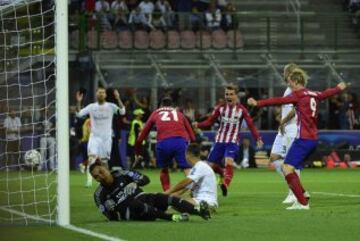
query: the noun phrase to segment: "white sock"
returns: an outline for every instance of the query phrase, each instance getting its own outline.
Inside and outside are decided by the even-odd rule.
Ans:
[[[86,171],[87,184],[92,184],[92,177],[90,173],[89,166],[88,168],[87,166]]]
[[[273,164],[277,173],[282,177],[284,178],[284,173],[283,175],[282,167],[283,161],[279,159],[280,160],[273,161]]]

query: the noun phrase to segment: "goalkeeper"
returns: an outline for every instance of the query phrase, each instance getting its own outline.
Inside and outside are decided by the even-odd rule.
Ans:
[[[90,172],[94,179],[101,184],[95,192],[94,197],[96,205],[102,213],[111,221],[128,220],[134,220],[153,221],[157,219],[161,219],[176,222],[189,220],[189,214],[199,215],[206,220],[210,218],[208,206],[206,202],[201,202],[198,210],[191,203],[179,198],[160,193],[145,193],[140,187],[147,185],[150,181],[148,177],[140,173],[135,171],[117,170],[110,172],[108,168],[102,165],[100,160],[98,160],[90,166]],[[165,211],[171,206],[181,214],[170,214]]]

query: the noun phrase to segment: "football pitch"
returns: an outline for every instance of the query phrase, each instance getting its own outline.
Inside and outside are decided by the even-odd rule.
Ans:
[[[115,240],[142,241],[153,241],[166,240],[177,241],[200,240],[215,241],[238,240],[260,241],[277,240],[301,240],[332,241],[359,240],[360,230],[360,169],[336,170],[314,169],[307,169],[302,172],[302,179],[305,187],[311,194],[310,204],[311,208],[309,211],[287,211],[281,202],[287,194],[287,188],[284,182],[274,171],[261,169],[255,170],[241,170],[236,172],[227,197],[222,197],[219,192],[219,207],[216,213],[209,222],[192,215],[190,222],[176,223],[163,221],[149,222],[107,222],[95,207],[93,199],[93,193],[96,187],[88,189],[84,187],[85,176],[78,172],[71,172],[71,223],[78,227],[116,238]],[[0,240],[8,241],[17,240],[35,241],[44,240],[63,241],[84,240],[90,241],[100,239],[57,227],[49,227],[45,225],[31,225],[27,227],[6,225],[0,226]],[[142,172],[150,177],[151,183],[143,189],[148,192],[156,192],[161,191],[158,170],[146,170]],[[171,180],[172,184],[180,180],[184,175],[180,172],[171,173]]]

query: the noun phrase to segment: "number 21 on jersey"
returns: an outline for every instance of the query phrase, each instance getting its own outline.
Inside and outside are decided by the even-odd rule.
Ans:
[[[178,116],[176,110],[171,110],[173,111],[162,111],[158,113],[161,115],[161,121],[169,121],[173,120],[174,121],[178,121]]]

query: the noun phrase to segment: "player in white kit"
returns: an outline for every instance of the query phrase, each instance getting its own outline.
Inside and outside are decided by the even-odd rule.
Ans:
[[[77,117],[81,118],[85,116],[90,116],[91,128],[87,151],[88,151],[88,155],[89,165],[97,159],[99,159],[107,165],[107,163],[110,158],[111,149],[112,145],[112,138],[113,132],[112,128],[113,116],[115,114],[125,115],[125,108],[120,98],[120,93],[116,90],[114,90],[114,96],[119,106],[112,103],[106,102],[106,92],[105,88],[100,87],[97,89],[96,96],[97,102],[88,105],[84,108],[80,110],[82,99],[83,101],[83,94],[79,92],[76,93],[77,107]],[[87,167],[87,179],[86,186],[89,187],[92,185],[92,178],[89,172],[89,170]]]
[[[217,194],[217,186],[216,177],[214,172],[210,166],[205,162],[200,160],[200,153],[201,149],[198,144],[190,144],[187,149],[186,153],[186,157],[187,161],[192,167],[192,168],[186,178],[184,179],[164,193],[169,194],[173,194],[182,193],[185,191],[190,189],[191,193],[191,197],[185,200],[197,206],[200,206],[200,202],[204,201],[208,204],[210,209],[214,209],[218,207]]]
[[[281,120],[278,133],[274,141],[270,156],[270,160],[273,164],[276,170],[280,176],[284,177],[282,170],[282,165],[285,157],[291,145],[297,134],[297,124],[296,126],[297,118],[296,113],[293,105],[291,104],[281,105]],[[290,74],[294,69],[299,68],[299,66],[295,64],[289,64],[284,67],[284,78],[286,82]],[[296,201],[296,198],[290,189],[288,195],[282,203],[287,204],[292,203]],[[287,96],[291,94],[292,90],[288,87],[285,92],[283,96]],[[300,175],[300,170],[296,170],[299,177]]]

